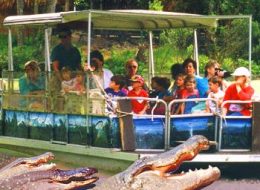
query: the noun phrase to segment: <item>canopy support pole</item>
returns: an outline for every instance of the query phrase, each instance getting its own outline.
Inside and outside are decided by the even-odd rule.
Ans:
[[[10,26],[8,29],[8,69],[9,71],[13,71],[13,60],[12,45],[12,34]]]
[[[51,71],[51,67],[50,64],[51,66],[50,59],[50,51],[49,46],[50,48],[49,43],[49,30],[47,27],[45,30],[45,71],[49,72]]]
[[[249,66],[250,76],[252,76],[252,62],[251,58],[252,48],[252,16],[249,16],[249,53],[248,60],[249,58],[248,62],[249,60]]]
[[[154,63],[153,48],[153,36],[152,31],[149,31],[149,70],[148,83],[150,87],[151,78],[154,77]]]
[[[88,15],[88,37],[87,44],[88,42],[87,47],[87,56],[88,54],[87,61],[88,66],[90,69],[90,60],[91,62],[90,57],[91,43],[91,12],[89,12]]]
[[[197,64],[197,68],[196,73],[198,76],[200,74],[199,69],[199,65],[198,50],[198,46],[197,35],[197,31],[198,30],[194,29],[194,60],[195,60]]]

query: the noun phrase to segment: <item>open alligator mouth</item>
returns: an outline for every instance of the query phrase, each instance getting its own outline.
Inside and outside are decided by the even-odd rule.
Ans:
[[[192,160],[200,151],[209,149],[210,144],[208,139],[203,136],[198,135],[192,137],[186,141],[182,144],[166,152],[157,155],[153,157],[143,158],[137,161],[132,165],[124,172],[119,177],[127,184],[134,189],[147,189],[139,187],[142,183],[142,187],[153,188],[159,188],[154,184],[162,183],[162,187],[169,186],[169,188],[180,189],[196,189],[207,185],[217,180],[220,176],[220,172],[218,168],[214,167],[210,167],[207,169],[202,169],[188,172],[176,173],[181,164],[185,161]],[[176,184],[183,183],[185,184],[180,184],[180,188],[176,188]],[[135,184],[140,184],[137,188]],[[161,189],[167,189],[166,187]],[[175,184],[175,186],[171,185]]]

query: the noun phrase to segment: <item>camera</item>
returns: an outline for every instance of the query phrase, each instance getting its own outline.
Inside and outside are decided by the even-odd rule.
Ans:
[[[223,70],[224,69],[219,68],[215,68],[215,76],[217,76],[223,78],[227,78],[231,76],[231,72]]]

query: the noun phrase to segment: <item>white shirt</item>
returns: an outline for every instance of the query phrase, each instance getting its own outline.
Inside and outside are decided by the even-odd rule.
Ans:
[[[217,108],[216,103],[217,100],[217,103],[221,98],[222,100],[225,94],[222,90],[219,89],[218,92],[214,93],[215,92],[211,92],[208,94],[208,98],[211,98],[216,99],[216,101],[215,101],[209,100],[208,101],[209,108],[212,113],[216,113],[215,112],[219,113],[220,111],[220,110],[219,108],[217,111],[216,106]]]

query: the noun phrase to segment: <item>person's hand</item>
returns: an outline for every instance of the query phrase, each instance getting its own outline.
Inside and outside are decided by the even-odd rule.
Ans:
[[[237,86],[238,84],[240,87],[244,85],[245,83],[245,81],[244,77],[240,77],[238,78],[237,79],[235,82]]]

